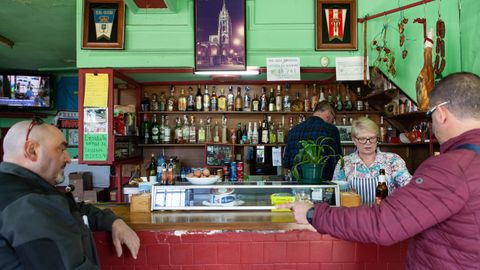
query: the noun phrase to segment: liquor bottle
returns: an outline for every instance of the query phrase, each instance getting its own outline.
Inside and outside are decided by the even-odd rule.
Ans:
[[[210,111],[210,95],[209,93],[208,86],[205,86],[203,97],[203,111]]]
[[[305,112],[309,112],[311,109],[311,100],[309,94],[308,86],[306,83],[305,88],[305,92],[306,94],[304,100],[304,110]]]
[[[253,99],[252,102],[252,111],[256,112],[260,111],[260,99],[259,101],[258,96],[259,95],[255,94]]]
[[[175,130],[175,140],[174,138],[175,143],[180,144],[184,143],[182,135],[182,131],[181,120],[179,117],[177,117],[175,123],[176,121]]]
[[[253,143],[252,140],[253,140],[252,137],[253,135],[252,122],[249,122],[248,124],[247,139],[250,142],[248,143]]]
[[[195,99],[193,95],[193,88],[191,87],[188,88],[189,94],[187,98],[187,111],[194,111],[195,109]]]
[[[378,183],[375,190],[376,196],[376,201],[375,199],[376,204],[380,204],[382,200],[386,198],[388,195],[388,188],[386,184],[386,177],[384,168],[379,170]]]
[[[283,111],[288,112],[292,111],[291,110],[291,102],[289,92],[289,84],[286,84],[285,87],[285,95],[283,97]]]
[[[191,116],[191,121],[189,129],[189,143],[197,143],[197,135],[196,130],[195,117],[193,116]]]
[[[199,127],[198,132],[198,143],[205,143],[206,139],[206,135],[205,128],[203,124],[203,119],[200,119]]]
[[[343,126],[347,125],[347,116],[344,114],[342,117],[342,125],[345,125]]]
[[[246,125],[244,125],[242,131],[242,140],[241,138],[242,142],[240,143],[244,144],[248,144],[249,143],[249,139]]]
[[[386,142],[387,134],[387,128],[385,127],[384,120],[383,116],[380,116],[380,127],[379,125],[380,133],[380,142]]]
[[[341,99],[340,92],[337,92],[336,102],[335,103],[337,112],[338,111],[343,111],[344,108],[343,103]]]
[[[211,143],[213,139],[212,136],[211,121],[211,117],[207,117],[206,121],[205,132],[205,141]]]
[[[361,89],[359,86],[357,89],[357,96],[356,107],[357,111],[363,111],[364,109],[364,104],[362,99],[361,101]]]
[[[210,100],[210,107],[211,111],[218,111],[218,99],[216,95],[216,89],[214,85],[212,88],[212,92]]]
[[[251,100],[250,91],[250,87],[246,86],[245,89],[245,94],[243,100],[244,98],[243,105],[243,111],[251,112]]]
[[[159,144],[160,142],[159,134],[160,132],[160,126],[157,121],[157,115],[155,114],[153,114],[152,119],[151,128],[150,126],[151,143],[155,144]]]
[[[160,152],[157,159],[157,165],[156,163],[157,168],[157,172],[156,179],[157,182],[161,182],[162,176],[163,178],[163,174],[164,168],[166,171],[166,165],[164,156],[163,152]]]
[[[143,141],[144,144],[146,144],[150,143],[149,139],[150,135],[150,124],[148,120],[148,116],[149,115],[145,114],[143,115],[143,119],[141,123],[141,137],[144,138]]]
[[[151,99],[150,102],[150,110],[153,111],[159,111],[159,103],[157,94],[153,94]]]
[[[320,93],[319,102],[325,101],[326,100],[322,86],[320,89]]]
[[[311,111],[315,111],[316,105],[317,105],[319,101],[319,97],[317,93],[316,86],[315,82],[313,85],[313,93],[311,99]]]
[[[229,86],[229,93],[227,95],[227,110],[230,111],[234,111],[235,107],[235,99],[233,91],[233,87],[231,86]]]
[[[243,99],[241,95],[241,87],[237,87],[237,94],[235,98],[235,111],[242,111],[243,109]]]
[[[185,95],[185,90],[182,88],[180,92],[180,94],[178,100],[178,111],[186,111],[187,109],[187,97]]]
[[[227,118],[224,114],[222,117],[222,137],[221,139],[222,143],[228,143],[227,132]]]
[[[161,115],[160,119],[159,136],[159,143],[162,144],[164,143],[165,135],[165,128],[164,124],[165,119],[165,115]]]
[[[188,87],[188,91],[187,104],[187,111],[194,111],[195,109],[195,98],[193,96],[193,89],[190,85],[190,87]]]
[[[166,109],[166,97],[164,92],[161,92],[158,103],[159,104],[158,109],[159,107],[159,111],[165,111]]]
[[[276,111],[281,112],[283,109],[283,97],[281,91],[281,86],[279,85],[277,85],[277,93],[275,97],[275,103]]]
[[[285,143],[285,133],[284,128],[281,122],[280,122],[277,129],[277,142],[280,144]]]
[[[235,129],[231,129],[230,132],[231,136],[231,140],[230,143],[232,144],[236,144],[237,142],[236,136],[236,132]]]
[[[277,131],[276,131],[274,123],[270,123],[269,126],[269,142],[270,144],[274,144],[277,143]]]
[[[292,104],[292,111],[297,112],[302,112],[304,110],[304,106],[302,101],[300,99],[300,93],[298,92],[296,92],[296,97]]]
[[[171,129],[169,125],[169,121],[168,116],[165,116],[164,133],[164,139],[163,143],[167,144],[171,143]]]
[[[289,130],[291,130],[292,129],[294,125],[294,121],[293,116],[290,116],[289,119]]]
[[[274,94],[274,90],[272,87],[270,90],[270,95],[268,101],[268,110],[269,112],[273,112],[276,111],[275,104],[276,106],[276,102]]]
[[[220,142],[219,132],[218,121],[215,121],[214,130],[213,142],[217,143]]]
[[[144,94],[143,98],[141,102],[141,111],[146,112],[146,111],[150,111],[150,101],[148,95],[147,91],[146,93],[145,91]]]
[[[351,111],[353,109],[353,105],[350,98],[350,93],[348,89],[348,85],[347,88],[345,100],[345,110],[347,111]]]
[[[329,88],[328,91],[327,101],[331,104],[332,107],[336,107],[335,106],[332,93],[331,88]]]
[[[258,144],[259,141],[258,140],[259,135],[258,131],[257,122],[254,122],[254,126],[252,132],[251,143],[254,144]]]
[[[269,130],[267,117],[265,115],[263,122],[262,120],[261,129],[261,143],[264,144],[268,144],[269,142]]]
[[[225,95],[224,94],[224,88],[220,88],[220,96],[218,98],[218,110],[221,111],[226,111],[227,109],[227,99]]]
[[[198,111],[203,111],[203,96],[201,92],[200,85],[198,85],[197,89],[197,93],[195,97],[195,110]]]
[[[236,138],[235,143],[238,144],[242,144],[243,141],[242,140],[243,133],[241,124],[240,121],[237,125],[236,134]]]
[[[154,153],[151,154],[151,160],[148,169],[148,178],[150,183],[154,183],[157,182],[157,166],[155,158]]]
[[[171,111],[169,112],[176,110],[176,101],[174,95],[174,93],[175,89],[173,85],[172,85],[170,89],[170,94],[167,100],[167,111]]]
[[[266,95],[266,88],[264,87],[262,87],[262,93],[260,99],[260,111],[264,112],[267,111],[268,107],[268,101]]]
[[[184,143],[189,143],[190,133],[190,126],[188,121],[188,117],[185,115],[184,114],[183,119],[182,134],[182,138]]]

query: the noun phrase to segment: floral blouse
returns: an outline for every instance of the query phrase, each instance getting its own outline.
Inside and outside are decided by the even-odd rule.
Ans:
[[[353,177],[362,178],[376,178],[379,174],[379,170],[383,168],[385,171],[388,188],[390,194],[396,188],[404,186],[410,182],[411,176],[406,167],[405,161],[397,154],[388,152],[382,152],[377,148],[377,154],[374,162],[368,168],[358,155],[358,150],[344,157],[344,167],[342,170],[340,160],[337,164],[333,176],[333,180],[340,181],[350,181]]]

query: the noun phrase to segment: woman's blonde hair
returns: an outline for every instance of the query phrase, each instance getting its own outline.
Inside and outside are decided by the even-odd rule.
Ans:
[[[352,136],[357,136],[359,131],[360,130],[364,130],[369,131],[374,133],[378,136],[380,135],[379,128],[379,127],[376,122],[375,122],[369,118],[365,117],[361,117],[353,121],[352,126]]]

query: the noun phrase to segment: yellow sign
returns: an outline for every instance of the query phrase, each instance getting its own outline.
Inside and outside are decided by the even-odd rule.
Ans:
[[[100,74],[86,73],[85,76],[85,86],[84,103],[84,107],[108,107],[108,95],[109,79],[108,74]]]

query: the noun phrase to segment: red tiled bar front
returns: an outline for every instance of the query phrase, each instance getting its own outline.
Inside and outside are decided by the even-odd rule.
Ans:
[[[387,247],[370,244],[363,244],[340,240],[330,236],[308,231],[308,226],[294,224],[292,215],[288,213],[250,212],[172,212],[130,213],[127,206],[115,206],[110,208],[129,223],[137,232],[142,241],[138,257],[135,261],[125,248],[122,256],[117,258],[109,233],[96,232],[95,237],[102,268],[116,270],[121,269],[192,270],[223,269],[234,270],[238,269],[259,270],[301,270],[305,269],[334,270],[396,270],[404,269],[404,263],[408,241]]]

